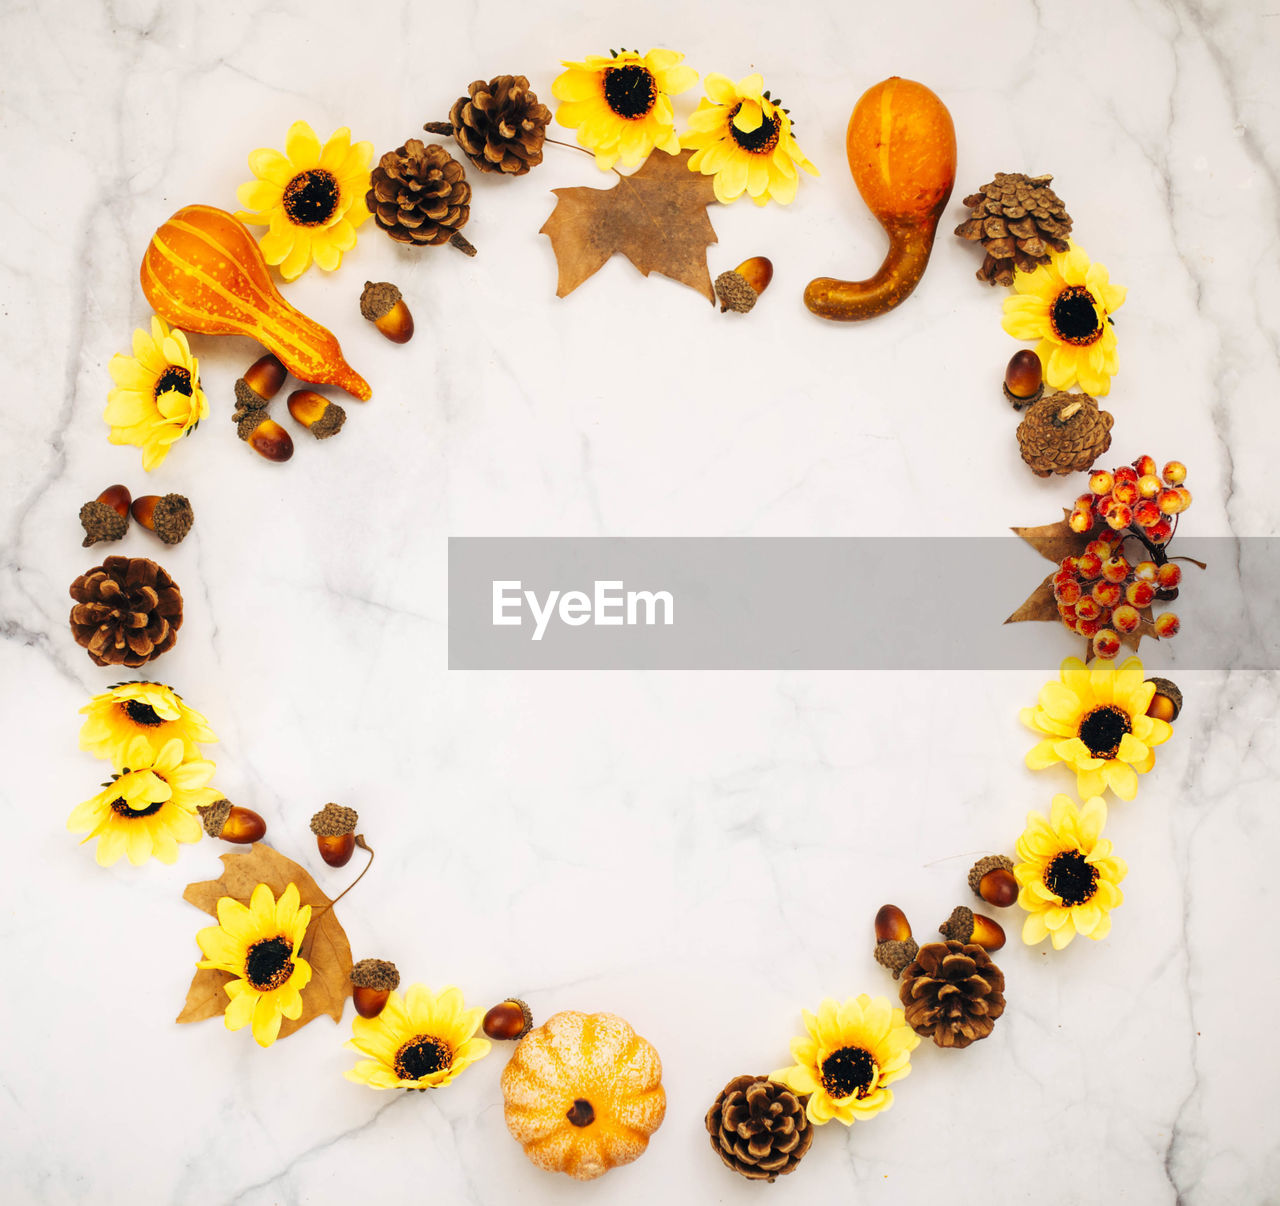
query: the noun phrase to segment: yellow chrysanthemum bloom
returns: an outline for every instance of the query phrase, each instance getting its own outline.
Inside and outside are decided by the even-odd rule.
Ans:
[[[1049,936],[1055,949],[1065,948],[1077,933],[1095,940],[1104,939],[1111,929],[1110,910],[1124,902],[1118,886],[1127,873],[1127,865],[1112,853],[1112,842],[1101,838],[1107,815],[1105,804],[1098,796],[1087,800],[1082,810],[1066,795],[1056,795],[1048,818],[1037,812],[1028,813],[1027,826],[1015,845],[1020,861],[1013,870],[1021,889],[1017,903],[1029,913],[1021,933],[1024,943],[1035,946]]]
[[[179,843],[194,843],[203,835],[197,809],[220,798],[219,792],[206,786],[217,769],[213,762],[200,759],[186,760],[183,741],[174,737],[155,753],[146,737],[135,737],[124,755],[128,769],[121,772],[98,794],[75,807],[66,825],[71,832],[87,833],[84,842],[97,838],[96,861],[103,866],[112,865],[125,853],[132,864],[139,865],[154,857],[167,865],[176,862]]]
[[[723,75],[709,74],[704,81],[707,94],[690,117],[690,130],[681,137],[681,146],[695,149],[689,160],[689,168],[714,177],[715,196],[723,203],[733,202],[745,192],[759,206],[771,199],[786,205],[794,199],[798,181],[797,167],[815,176],[819,174],[792,137],[789,113],[762,91],[763,79],[757,72],[735,83]]]
[[[450,986],[437,995],[423,985],[413,984],[404,997],[392,990],[382,1012],[374,1018],[353,1017],[353,1037],[345,1046],[370,1057],[344,1072],[348,1080],[379,1089],[424,1089],[445,1086],[466,1068],[487,1054],[492,1046],[487,1039],[473,1037],[481,1022],[484,1011],[465,1007],[461,990]]]
[[[197,967],[222,971],[237,977],[223,986],[230,999],[223,1016],[227,1030],[238,1030],[251,1023],[254,1040],[262,1047],[269,1047],[278,1037],[282,1018],[297,1019],[302,1013],[301,991],[311,981],[311,966],[298,955],[311,915],[311,905],[300,907],[299,889],[291,882],[277,901],[268,885],[259,883],[254,889],[248,906],[226,895],[217,902],[218,925],[201,929],[195,937],[206,958]]]
[[[217,742],[217,738],[203,715],[191,708],[167,685],[149,682],[120,683],[92,699],[81,711],[87,718],[80,732],[80,749],[112,762],[117,771],[122,770],[135,739],[144,739],[154,757],[172,738],[181,741],[185,759],[200,759],[197,743]]]
[[[143,468],[150,471],[163,462],[172,444],[195,429],[197,423],[208,415],[208,403],[199,382],[197,359],[192,355],[185,333],[170,329],[163,319],[153,315],[150,332],[136,328],[133,335],[133,357],[116,353],[107,366],[116,387],[109,392],[104,418],[111,428],[109,439],[112,444],[139,446],[143,451]]]
[[[1040,340],[1036,351],[1044,367],[1045,382],[1053,389],[1064,390],[1076,383],[1086,392],[1099,397],[1109,392],[1111,378],[1118,370],[1117,340],[1110,316],[1125,303],[1126,288],[1110,284],[1107,268],[1091,261],[1082,249],[1071,242],[1067,253],[1050,252],[1050,262],[1029,273],[1015,272],[1012,294],[1004,300],[1003,329],[1017,339]]]
[[[869,1118],[892,1105],[893,1095],[887,1086],[910,1074],[910,1054],[921,1039],[905,1022],[903,1009],[893,1008],[886,998],[861,994],[840,1004],[832,999],[823,1000],[816,1016],[807,1010],[802,1012],[808,1036],[792,1039],[790,1047],[796,1065],[773,1072],[769,1077],[799,1095],[809,1095],[806,1111],[811,1122],[820,1125],[835,1119],[846,1125]]]
[[[352,144],[348,127],[339,128],[322,147],[310,124],[296,120],[287,132],[285,154],[265,147],[252,151],[247,162],[256,179],[240,185],[236,195],[247,211],[238,211],[236,217],[250,225],[269,227],[259,240],[266,263],[279,266],[285,280],[297,279],[313,262],[328,272],[339,268],[343,253],[357,245],[356,229],[370,217],[365,198],[369,187],[373,145],[365,140]]]
[[[1037,706],[1020,710],[1022,723],[1047,737],[1027,752],[1025,765],[1036,771],[1063,761],[1076,772],[1078,793],[1082,799],[1101,795],[1109,787],[1121,800],[1133,800],[1138,789],[1137,774],[1150,772],[1156,759],[1152,748],[1167,741],[1172,734],[1171,724],[1146,714],[1156,688],[1153,682],[1145,681],[1142,661],[1132,656],[1117,669],[1111,662],[1091,670],[1076,657],[1062,662],[1059,681],[1048,682],[1040,691]]]

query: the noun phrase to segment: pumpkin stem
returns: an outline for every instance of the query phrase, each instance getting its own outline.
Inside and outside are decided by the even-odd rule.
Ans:
[[[587,1127],[595,1120],[595,1112],[590,1102],[581,1098],[576,1098],[566,1115],[569,1122],[576,1127]]]

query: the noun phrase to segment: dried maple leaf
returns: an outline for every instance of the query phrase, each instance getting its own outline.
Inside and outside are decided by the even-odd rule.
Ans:
[[[302,905],[310,905],[313,911],[299,954],[312,966],[312,978],[302,993],[303,1012],[297,1020],[283,1019],[278,1037],[285,1038],[324,1012],[340,1022],[346,999],[350,994],[351,949],[329,899],[304,869],[264,843],[255,843],[248,852],[222,854],[225,871],[220,879],[189,884],[183,894],[185,900],[216,918],[218,900],[227,895],[247,905],[257,884],[266,884],[278,898],[290,882],[297,886]],[[176,1019],[181,1024],[222,1015],[229,1001],[223,987],[233,976],[213,969],[200,969],[194,974],[183,1009]]]
[[[718,241],[705,207],[715,200],[712,178],[687,168],[688,150],[674,156],[654,151],[637,173],[623,177],[610,189],[576,187],[552,190],[558,202],[540,232],[549,235],[558,266],[557,296],[565,297],[592,275],[616,252],[623,253],[646,276],[655,271],[698,291],[713,303],[715,297],[706,260],[706,247]]]

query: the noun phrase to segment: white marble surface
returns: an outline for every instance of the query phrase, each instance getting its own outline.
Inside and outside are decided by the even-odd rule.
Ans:
[[[9,0],[0,45],[3,182],[0,637],[5,1018],[0,1182],[10,1203],[560,1202],[988,1201],[1249,1203],[1274,1200],[1280,1164],[1271,1109],[1280,1063],[1275,1002],[1276,679],[1236,673],[1182,675],[1188,707],[1134,804],[1113,807],[1112,836],[1131,869],[1111,939],[1052,954],[1014,944],[1002,953],[1011,1006],[990,1040],[962,1055],[922,1048],[891,1112],[848,1130],[828,1125],[798,1173],[764,1191],[732,1177],[708,1151],[701,1113],[729,1076],[782,1065],[802,1008],[830,995],[894,989],[870,957],[870,916],[892,898],[926,931],[961,899],[972,854],[1013,844],[1026,811],[1070,786],[1068,776],[1026,771],[1017,708],[1033,699],[1042,674],[451,674],[446,667],[446,537],[461,534],[990,534],[1051,516],[1067,491],[1024,472],[997,381],[1013,342],[999,329],[1000,297],[975,285],[973,251],[944,234],[920,291],[895,314],[853,330],[810,319],[798,299],[811,275],[870,273],[883,245],[843,166],[843,124],[862,89],[894,72],[926,81],[947,101],[959,131],[960,179],[944,230],[963,216],[957,199],[998,170],[1054,171],[1082,244],[1130,290],[1120,323],[1114,458],[1179,456],[1191,464],[1196,534],[1277,533],[1277,210],[1280,18],[1260,2],[856,5],[479,3],[92,4]],[[232,381],[257,353],[246,341],[195,340],[214,415],[147,481],[135,450],[106,444],[106,363],[147,315],[135,272],[150,231],[181,203],[233,204],[251,147],[277,144],[297,116],[393,148],[478,76],[524,71],[545,99],[558,62],[619,43],[678,47],[699,71],[760,71],[792,108],[802,145],[822,170],[790,209],[716,208],[712,274],[758,252],[774,258],[775,284],[748,320],[726,320],[691,292],[616,260],[563,302],[543,224],[556,186],[605,183],[585,157],[554,148],[530,178],[475,182],[475,258],[399,250],[369,225],[338,275],[308,274],[287,296],[334,329],[376,393],[328,446],[307,441],[283,468],[254,458],[228,422]],[[459,984],[478,1005],[518,990],[543,1018],[561,1007],[621,1012],[661,1050],[669,1115],[642,1161],[587,1187],[534,1170],[504,1131],[497,1052],[443,1093],[378,1095],[343,1080],[349,1027],[323,1019],[266,1052],[215,1022],[175,1027],[204,918],[179,898],[184,883],[217,874],[217,843],[186,848],[177,866],[100,869],[62,826],[103,768],[76,748],[80,705],[109,682],[68,636],[66,585],[94,556],[80,548],[76,508],[114,480],[193,498],[197,528],[172,552],[134,531],[119,550],[160,557],[184,588],[188,614],[178,647],[154,667],[212,719],[220,788],[266,815],[273,840],[334,888],[347,880],[314,857],[305,819],[330,798],[357,806],[379,863],[341,911],[357,955],[390,955],[410,980]],[[395,279],[412,301],[420,334],[403,350],[384,342],[354,311],[364,279]],[[1046,667],[1067,649],[1046,626]]]

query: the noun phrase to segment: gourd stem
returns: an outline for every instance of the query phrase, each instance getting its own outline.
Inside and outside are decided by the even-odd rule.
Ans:
[[[931,253],[934,229],[931,223],[927,228],[921,226],[889,228],[890,245],[884,261],[875,275],[863,281],[848,281],[831,278],[819,278],[809,282],[804,295],[806,306],[818,316],[838,321],[861,321],[884,313],[900,304],[913,292],[923,274]]]

